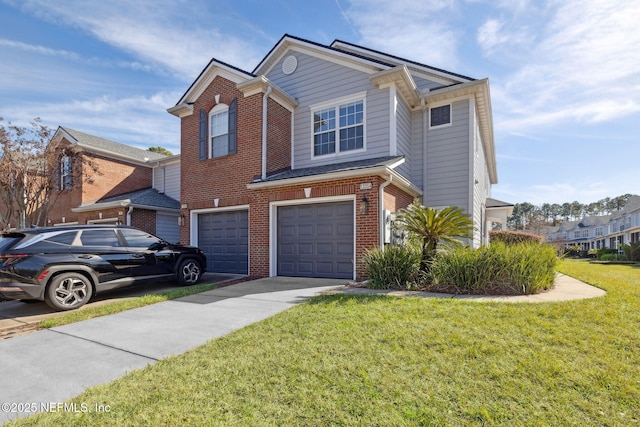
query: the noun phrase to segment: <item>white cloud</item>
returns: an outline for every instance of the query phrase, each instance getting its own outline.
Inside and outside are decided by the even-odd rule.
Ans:
[[[52,2],[45,0],[29,0],[24,3],[23,7],[42,18],[61,24],[75,26],[91,34],[103,42],[125,51],[145,62],[150,61],[165,67],[185,79],[193,79],[209,61],[213,57],[239,67],[245,67],[250,71],[260,58],[259,47],[255,47],[247,33],[261,35],[260,30],[248,31],[249,25],[242,23],[235,25],[227,17],[207,12],[208,2],[139,1],[115,0],[107,2],[87,2],[83,0],[75,0],[63,2]],[[219,31],[223,25],[232,27],[232,31]]]
[[[504,81],[495,92],[500,95],[495,99],[504,104],[499,110],[509,112],[507,117],[499,117],[498,121],[503,130],[515,130],[560,122],[597,123],[640,112],[640,91],[631,89],[640,85],[640,56],[636,53],[640,42],[640,33],[637,29],[637,24],[640,20],[640,3],[605,0],[550,2],[548,10],[548,23],[538,34],[538,44],[534,46],[520,69]],[[497,43],[491,44],[492,39],[487,35],[486,47],[494,47]],[[495,35],[497,41],[505,39]]]
[[[58,50],[39,45],[34,45],[2,38],[0,41],[0,46],[18,50],[40,54],[50,56],[55,56],[64,58],[77,60],[80,56],[76,53],[65,50]]]
[[[125,98],[117,98],[106,96],[79,101],[75,100],[64,103],[55,103],[25,104],[13,107],[11,113],[11,121],[22,126],[33,119],[32,112],[36,110],[43,119],[44,124],[54,129],[60,125],[72,128],[101,137],[145,149],[150,146],[160,145],[177,154],[180,150],[179,120],[166,112],[167,106],[174,104],[180,93],[159,92],[149,96],[136,96]]]
[[[452,13],[456,2],[452,0],[428,1],[417,2],[410,0],[397,0],[393,1],[379,0],[356,0],[350,2],[350,6],[345,13],[349,20],[361,35],[361,43],[369,47],[430,65],[449,69],[454,68],[457,61],[456,51],[459,34],[446,18],[447,13]]]

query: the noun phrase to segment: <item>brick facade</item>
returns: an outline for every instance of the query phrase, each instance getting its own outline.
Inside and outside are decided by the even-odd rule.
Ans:
[[[58,192],[56,200],[49,213],[47,222],[51,224],[77,222],[84,225],[90,220],[99,220],[99,212],[83,213],[74,213],[71,209],[92,203],[102,198],[118,195],[141,189],[152,187],[152,168],[141,166],[100,156],[90,152],[82,151],[75,156],[73,165],[75,182],[72,189]],[[112,212],[102,211],[102,218],[123,217],[121,210]],[[68,148],[68,141],[64,140],[59,149]]]
[[[306,202],[320,203],[346,199],[354,200],[355,220],[355,266],[357,279],[366,278],[362,259],[366,251],[380,245],[379,187],[386,180],[376,175],[355,177],[326,181],[320,176],[316,182],[288,186],[285,181],[279,186],[248,189],[247,185],[262,174],[262,111],[263,93],[257,93],[244,97],[234,83],[217,75],[210,84],[193,103],[193,113],[181,118],[181,202],[184,207],[181,211],[185,220],[181,230],[181,243],[199,244],[190,240],[192,229],[190,214],[191,210],[204,210],[215,213],[217,198],[217,208],[224,208],[249,206],[249,275],[253,277],[264,277],[270,274],[270,258],[271,203]],[[199,160],[199,118],[201,109],[207,113],[216,105],[215,98],[217,94],[221,103],[229,104],[233,99],[237,99],[237,152],[223,157]],[[267,105],[267,174],[291,168],[291,111],[270,98]],[[384,189],[384,207],[393,211],[407,206],[414,198],[397,187],[390,185]],[[365,199],[367,204],[366,212],[360,208]],[[308,199],[304,188],[312,188]]]

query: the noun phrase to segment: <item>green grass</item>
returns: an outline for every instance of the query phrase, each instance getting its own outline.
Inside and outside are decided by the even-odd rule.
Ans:
[[[39,327],[44,328],[50,328],[102,316],[116,313],[160,302],[210,290],[216,288],[218,284],[201,284],[179,288],[168,291],[150,294],[123,300],[115,301],[95,306],[87,306],[44,320],[39,323]]]
[[[640,425],[640,267],[616,265],[598,265],[566,260],[559,267],[560,271],[607,290],[606,297],[578,301],[549,303],[481,303],[456,300],[334,295],[322,296],[188,352],[134,372],[110,384],[91,388],[71,401],[78,403],[110,405],[109,413],[48,413],[17,421],[10,425],[218,425],[222,426],[273,425],[360,425],[403,426],[407,425],[604,426]]]

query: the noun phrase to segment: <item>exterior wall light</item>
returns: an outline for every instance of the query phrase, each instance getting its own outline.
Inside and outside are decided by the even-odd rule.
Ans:
[[[359,214],[362,215],[366,215],[368,212],[369,202],[366,196],[364,197],[363,197],[359,204]]]

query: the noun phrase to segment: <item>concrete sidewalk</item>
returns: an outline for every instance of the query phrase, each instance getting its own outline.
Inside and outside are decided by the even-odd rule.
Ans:
[[[506,302],[510,303],[523,302],[556,302],[601,297],[606,295],[606,291],[584,283],[572,277],[557,273],[553,286],[550,290],[538,294],[528,295],[471,295],[413,291],[387,290],[374,290],[365,288],[351,287],[344,287],[328,290],[322,293],[329,294],[341,293],[348,294],[381,294],[392,296],[457,299],[470,301],[485,302]]]
[[[61,403],[79,394],[87,388],[114,380],[133,370],[138,369],[172,355],[177,355],[238,329],[281,312],[322,292],[346,284],[346,280],[273,277],[246,282],[115,314],[41,331],[0,341],[0,360],[2,364],[0,395],[0,424],[18,417],[30,415],[31,409],[42,410],[42,404]],[[85,402],[91,407],[96,402]]]

